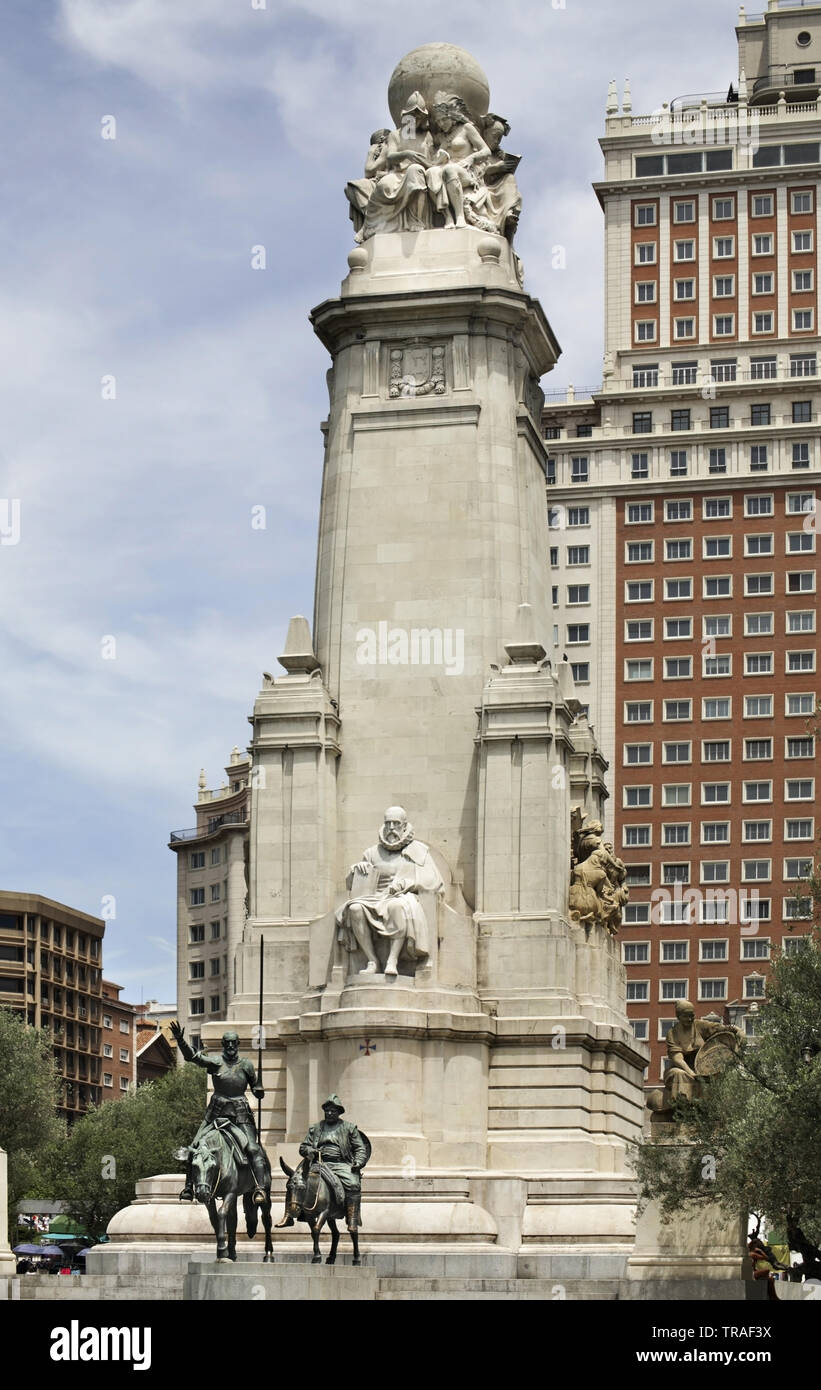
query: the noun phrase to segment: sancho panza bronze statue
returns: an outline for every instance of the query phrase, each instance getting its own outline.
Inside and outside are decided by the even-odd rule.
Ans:
[[[312,1125],[299,1149],[300,1155],[310,1164],[316,1163],[328,1170],[341,1189],[344,1200],[344,1215],[348,1230],[354,1232],[359,1229],[361,1206],[361,1172],[370,1157],[370,1148],[354,1123],[340,1120],[345,1108],[335,1093],[323,1103],[324,1120]],[[279,1227],[294,1224],[289,1210]]]
[[[214,1091],[203,1120],[191,1145],[192,1150],[208,1129],[218,1121],[229,1121],[252,1169],[255,1185],[253,1200],[258,1205],[265,1205],[265,1188],[270,1179],[264,1153],[258,1142],[255,1124],[244,1094],[248,1087],[256,1098],[263,1099],[264,1093],[252,1061],[239,1057],[239,1040],[236,1032],[226,1031],[222,1038],[222,1054],[194,1051],[184,1037],[184,1029],[175,1021],[170,1026],[183,1058],[205,1068],[211,1077]],[[194,1201],[191,1167],[189,1162],[186,1171],[186,1182],[180,1194],[180,1200]]]

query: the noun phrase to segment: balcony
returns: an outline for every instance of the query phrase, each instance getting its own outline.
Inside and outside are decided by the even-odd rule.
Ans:
[[[821,68],[809,67],[805,65],[797,65],[787,70],[782,64],[769,69],[767,73],[757,78],[750,89],[749,101],[752,106],[773,104],[777,101],[782,90],[788,104],[817,98],[821,81]]]
[[[241,811],[223,813],[219,816],[209,818],[206,826],[199,826],[170,833],[170,843],[194,840],[204,838],[216,833],[225,825],[233,824],[248,825],[248,817],[246,812]]]

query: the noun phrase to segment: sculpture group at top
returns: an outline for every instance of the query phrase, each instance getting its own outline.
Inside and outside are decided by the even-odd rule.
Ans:
[[[364,178],[352,180],[345,186],[357,242],[362,243],[377,233],[471,226],[513,240],[521,208],[521,199],[514,174],[520,157],[503,152],[499,145],[510,129],[507,121],[492,112],[474,117],[462,96],[443,91],[437,92],[430,111],[420,91],[412,92],[403,107],[397,130],[378,129],[371,136]]]

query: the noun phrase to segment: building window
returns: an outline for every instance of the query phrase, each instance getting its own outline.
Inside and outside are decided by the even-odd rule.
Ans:
[[[767,718],[772,717],[773,711],[773,697],[770,695],[760,696],[746,696],[744,712],[745,718]]]
[[[109,1014],[103,1014],[102,1022],[105,1029],[113,1029],[113,1017]]]
[[[657,387],[659,383],[659,371],[658,364],[645,364],[641,366],[633,366],[632,371],[632,383],[634,389],[640,389],[653,387]]]
[[[698,376],[698,365],[694,362],[686,363],[672,363],[672,386],[678,386],[696,384]]]
[[[205,901],[205,889],[203,887],[189,889],[190,895],[189,902],[192,907],[204,905]]]
[[[677,279],[674,283],[674,301],[687,301],[695,299],[695,281],[692,277],[685,279]]]
[[[773,252],[773,238],[772,234],[755,234],[752,239],[753,246],[752,251],[753,256],[758,256],[771,255]]]
[[[709,497],[704,499],[703,508],[703,517],[708,520],[719,519],[724,519],[730,517],[732,513],[732,505],[730,497]]]
[[[656,281],[638,281],[635,286],[635,298],[637,303],[654,303],[656,300]]]
[[[655,341],[656,335],[656,325],[654,320],[638,320],[635,325],[636,337],[636,342],[651,342]]]
[[[793,309],[793,331],[812,331],[814,326],[812,309]]]
[[[702,719],[707,720],[724,720],[731,717],[731,697],[725,695],[724,697],[706,698],[702,699]]]
[[[194,1016],[204,1014],[205,1010],[204,1005],[204,999],[200,998],[195,998],[190,1001],[190,1014]]]
[[[691,499],[678,499],[665,502],[665,521],[692,521],[692,503]]]
[[[685,318],[676,318],[674,321],[674,335],[677,340],[686,339],[695,337],[695,319],[691,317]]]
[[[750,448],[750,471],[767,471],[768,467],[768,445],[752,445]]]
[[[120,1048],[119,1053],[119,1058],[120,1062],[128,1062],[130,1057],[129,1049],[125,1048]]]
[[[811,230],[801,230],[792,232],[792,246],[793,252],[799,254],[813,251],[813,234]]]
[[[625,756],[624,760],[626,765],[649,765],[652,761],[652,744],[626,744],[624,750]]]
[[[653,580],[647,580],[645,581],[628,581],[626,584],[626,602],[644,602],[652,600],[653,594]]]
[[[728,944],[726,940],[706,940],[702,939],[699,944],[700,946],[700,960],[704,961],[713,960],[726,960],[728,957]]]
[[[735,254],[735,237],[720,237],[714,239],[714,259],[733,259]]]
[[[646,1041],[648,1038],[648,1033],[649,1021],[646,1019],[641,1020],[632,1019],[631,1024],[635,1040]]]
[[[626,641],[631,642],[648,641],[653,639],[653,619],[647,619],[645,620],[635,620],[627,621],[626,626]]]
[[[568,507],[567,520],[568,527],[582,527],[589,526],[590,522],[590,513],[588,507]]]
[[[567,553],[567,563],[569,567],[587,566],[590,562],[590,547],[586,545],[568,546]]]
[[[664,673],[665,679],[690,679],[692,675],[692,657],[685,657],[665,658],[665,666]],[[681,715],[676,717],[689,717],[689,715]]]
[[[674,242],[674,253],[673,260],[676,262],[686,262],[695,260],[695,240],[678,240]]]
[[[692,199],[687,201],[675,201],[673,205],[673,223],[687,223],[695,221],[695,203]]]
[[[817,362],[815,353],[792,354],[790,360],[790,374],[792,378],[815,376],[817,372]],[[802,272],[802,274],[811,276],[812,272]]]
[[[713,201],[713,220],[732,220],[735,215],[733,198],[715,198]]]
[[[770,312],[758,312],[753,314],[753,333],[758,334],[771,333],[773,330],[773,314]]]
[[[652,432],[652,412],[633,412],[632,420],[633,434]]]
[[[567,641],[569,645],[585,644],[590,642],[590,624],[572,624],[567,626]]]
[[[587,457],[573,457],[571,460],[571,483],[585,483],[589,481],[589,461]]]
[[[752,557],[773,554],[774,546],[774,539],[772,533],[761,533],[759,534],[749,534],[745,536],[745,556]]]
[[[734,315],[721,315],[719,316],[714,316],[714,334],[716,337],[727,336],[733,336],[735,332],[735,324]]]
[[[209,996],[209,1009],[211,1013],[217,1013],[220,1009],[220,998],[219,994]]]
[[[576,663],[571,663],[571,670],[575,684],[589,684],[590,680],[590,663],[586,662],[578,662]]]
[[[730,800],[730,783],[726,782],[722,783],[702,783],[701,790],[701,796],[702,804],[729,804]]]
[[[195,851],[190,853],[190,869],[199,869],[205,866],[205,851]]]
[[[771,574],[745,574],[745,596],[752,596],[771,595],[774,590],[774,576]]]
[[[688,984],[687,980],[668,980],[661,982],[660,997],[662,1001],[669,1001],[687,998]]]
[[[123,1034],[129,1034],[131,1030],[131,1026],[129,1022],[125,1020],[121,1020],[119,1026],[119,1031]]]
[[[665,600],[675,601],[688,600],[692,599],[692,580],[688,577],[673,579],[665,579],[664,583],[665,587]]]
[[[713,285],[715,298],[727,297],[730,298],[734,297],[735,291],[735,276],[720,276],[714,277]]]
[[[670,453],[670,477],[686,476],[688,471],[687,452],[684,450],[675,450]]]
[[[221,890],[221,884],[211,884],[211,903],[220,902]]]
[[[641,265],[656,264],[656,242],[648,243],[637,243],[636,248],[636,264]]]
[[[674,409],[671,413],[671,430],[675,431],[690,430],[691,426],[691,413],[689,409]]]
[[[709,470],[710,474],[723,474],[727,473],[726,452],[725,448],[711,448],[709,451]]]
[[[759,295],[769,295],[773,293],[773,284],[774,278],[772,272],[754,273],[752,281],[752,292],[754,296]]]
[[[652,722],[652,702],[627,702],[625,706],[625,722],[633,724],[638,723],[648,723]]]
[[[663,744],[663,764],[687,764],[691,762],[691,743],[687,740],[682,742],[671,742]]]
[[[656,212],[656,205],[652,203],[650,204],[636,204],[634,207],[634,226],[655,226],[657,221]]]
[[[688,561],[692,559],[692,538],[673,538],[665,541],[665,561]]]
[[[192,945],[204,941],[205,928],[203,923],[192,924],[189,928],[189,938]]]
[[[685,721],[691,720],[692,716],[691,700],[666,700],[664,703],[664,719],[666,722]]]
[[[751,405],[751,425],[770,425],[771,421],[771,407],[769,403],[756,403]]]
[[[627,1002],[645,1002],[649,1000],[649,981],[628,981],[626,987],[626,996]]]
[[[649,455],[645,453],[632,454],[632,466],[631,477],[634,479],[645,479],[649,478]]]
[[[795,442],[792,446],[792,466],[794,469],[801,468],[809,468],[810,464],[809,442]]]
[[[711,979],[705,978],[699,978],[699,1000],[726,999],[727,991],[727,983],[726,979],[716,978]]]
[[[113,1087],[113,1074],[109,1072],[103,1072],[103,1083],[104,1087]]]
[[[711,740],[702,742],[702,763],[717,762],[730,762],[731,740]]]

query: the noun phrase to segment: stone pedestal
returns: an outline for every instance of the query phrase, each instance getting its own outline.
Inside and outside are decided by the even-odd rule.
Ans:
[[[713,1203],[704,1203],[695,1212],[664,1218],[655,1202],[650,1202],[637,1221],[635,1245],[627,1264],[627,1276],[633,1280],[685,1279],[748,1280],[752,1279],[752,1269],[747,1251],[746,1216],[733,1216]]]
[[[0,1277],[14,1275],[16,1267],[16,1260],[10,1249],[8,1235],[8,1217],[7,1213],[8,1195],[7,1162],[7,1153],[0,1148]]]

